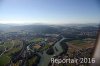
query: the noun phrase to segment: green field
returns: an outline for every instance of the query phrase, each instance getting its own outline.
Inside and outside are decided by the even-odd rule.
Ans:
[[[81,40],[74,40],[69,42],[74,44],[72,45],[81,45],[85,43],[85,41]]]
[[[43,41],[43,38],[37,38],[32,41],[36,42],[40,42]]]
[[[32,58],[28,60],[29,66],[33,66],[31,65],[34,64],[37,58],[37,56],[36,56],[32,57]]]
[[[12,41],[8,41],[3,44],[5,47],[6,48],[9,50],[13,45]]]
[[[0,66],[3,66],[10,62],[10,58],[12,54],[20,50],[21,48],[22,47],[17,47],[15,46],[22,45],[22,42],[18,40],[13,40],[14,46],[13,48],[3,54],[0,58]],[[5,46],[11,48],[12,46],[12,41],[8,41],[10,42],[5,42],[4,45],[7,45]]]
[[[1,45],[0,46],[0,50],[5,50],[5,47]]]
[[[45,46],[39,49],[39,51],[43,51],[49,48],[50,46],[51,45],[47,44]]]
[[[79,46],[90,44],[95,42],[95,39],[90,39],[86,38],[88,39],[78,40],[74,40],[67,42],[72,44],[74,45]]]
[[[0,45],[0,55],[3,51],[4,53],[5,47],[4,46]]]

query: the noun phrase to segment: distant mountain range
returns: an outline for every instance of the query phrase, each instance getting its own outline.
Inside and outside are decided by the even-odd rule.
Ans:
[[[39,24],[27,25],[12,25],[8,24],[10,25],[4,24],[0,24],[0,31],[8,32],[12,31],[10,32],[24,31],[33,32],[37,32],[41,33],[39,32],[48,33],[58,33],[64,30],[71,31],[80,30],[81,30],[81,28],[83,32],[85,30],[86,31],[98,29],[98,24],[74,24],[76,25],[72,24],[60,25],[46,25],[42,24],[41,26],[41,24],[37,25]],[[82,29],[82,28],[83,28],[85,29]],[[75,30],[73,30],[73,29],[74,29]]]

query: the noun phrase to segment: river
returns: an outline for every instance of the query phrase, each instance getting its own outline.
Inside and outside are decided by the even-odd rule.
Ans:
[[[59,41],[57,43],[55,43],[55,45],[53,46],[53,49],[54,49],[54,55],[48,55],[48,54],[46,54],[46,52],[47,50],[43,52],[43,54],[41,55],[40,63],[38,64],[38,66],[48,66],[48,65],[52,57],[56,56],[60,54],[63,52],[63,50],[62,47],[60,46],[60,42],[67,38],[63,38]],[[56,49],[55,48],[56,47]],[[57,50],[57,51],[56,51]]]

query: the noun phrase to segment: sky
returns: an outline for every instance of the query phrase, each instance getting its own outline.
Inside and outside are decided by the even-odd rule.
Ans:
[[[100,21],[100,2],[97,2],[100,0],[0,0],[0,23],[7,24],[30,24],[37,23],[54,24],[61,24],[78,23],[99,23]]]

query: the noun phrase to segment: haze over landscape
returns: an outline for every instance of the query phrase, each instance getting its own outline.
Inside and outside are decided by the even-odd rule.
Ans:
[[[0,66],[88,66],[93,63],[97,62],[93,56],[95,49],[96,43],[100,25],[100,7],[99,9],[100,4],[100,0],[0,0]],[[74,62],[74,60],[76,60],[79,62]],[[80,60],[83,59],[82,61]],[[68,59],[68,63],[67,61]]]
[[[36,23],[53,24],[61,24],[78,23],[99,23],[100,21],[100,10],[98,0],[0,0],[0,23],[5,24],[32,24]]]

